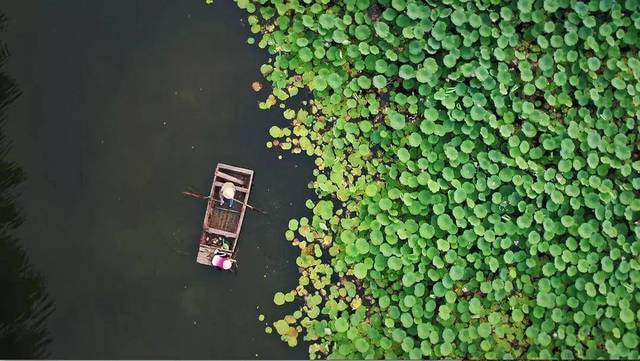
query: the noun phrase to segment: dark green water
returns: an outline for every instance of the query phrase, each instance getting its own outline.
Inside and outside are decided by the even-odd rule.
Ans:
[[[221,0],[205,7],[204,0],[156,1],[5,1],[0,7],[8,19],[6,32],[1,34],[11,54],[4,70],[15,79],[22,94],[8,109],[4,132],[13,145],[6,158],[24,169],[25,178],[18,189],[16,201],[25,222],[14,232],[17,245],[25,251],[34,272],[42,275],[42,285],[54,307],[44,324],[52,341],[45,348],[51,358],[256,358],[306,358],[305,348],[290,349],[274,335],[265,335],[257,314],[279,315],[272,303],[273,291],[289,289],[296,284],[295,249],[282,237],[289,217],[307,213],[303,203],[311,195],[306,185],[311,175],[310,159],[287,156],[279,161],[275,152],[265,148],[268,127],[283,122],[280,111],[258,111],[257,103],[261,96],[251,92],[250,82],[261,78],[257,67],[267,59],[267,53],[245,43],[250,33],[243,14],[231,1]],[[256,176],[250,202],[270,212],[269,217],[248,213],[241,233],[238,275],[216,272],[195,262],[197,243],[206,204],[180,195],[188,185],[205,193],[210,186],[213,168],[218,161],[254,169]],[[2,307],[22,300],[6,284],[2,286]],[[7,356],[6,349],[0,348],[0,358]]]

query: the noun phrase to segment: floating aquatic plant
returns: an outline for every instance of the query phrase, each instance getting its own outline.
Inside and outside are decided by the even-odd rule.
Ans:
[[[248,11],[252,32],[262,35],[257,44],[273,56],[260,70],[272,85],[272,92],[259,107],[281,106],[289,127],[271,127],[269,146],[315,156],[314,187],[319,200],[306,202],[314,216],[291,221],[285,237],[302,251],[296,261],[300,271],[299,285],[293,291],[275,293],[274,303],[301,301],[299,310],[274,323],[275,330],[288,345],[296,345],[300,336],[309,342],[310,357],[353,358],[639,358],[640,340],[640,162],[639,140],[640,73],[640,3],[632,0],[572,0],[456,1],[372,0],[318,1],[236,0],[238,6]],[[283,105],[304,90],[314,97],[299,110]]]

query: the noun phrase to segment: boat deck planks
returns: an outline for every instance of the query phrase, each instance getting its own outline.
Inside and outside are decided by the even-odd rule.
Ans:
[[[247,207],[237,202],[229,209],[228,200],[224,206],[220,206],[220,189],[225,182],[232,181],[236,186],[235,199],[243,203],[248,203],[254,172],[251,170],[221,163],[217,164],[215,171],[203,225],[203,231],[200,240],[199,249],[196,261],[201,264],[212,266],[213,255],[217,252],[222,252],[234,259],[237,248],[237,243]],[[220,241],[221,236],[227,240],[229,246],[226,250]]]
[[[215,208],[209,221],[209,227],[233,233],[235,233],[240,218],[240,214],[223,209]]]

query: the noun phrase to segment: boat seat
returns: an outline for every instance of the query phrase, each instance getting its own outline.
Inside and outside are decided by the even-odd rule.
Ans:
[[[248,192],[248,189],[244,187],[242,187],[235,185],[236,190],[246,193]],[[225,183],[215,181],[217,182],[214,182],[214,186],[217,187],[223,187],[221,186]]]
[[[236,238],[236,234],[226,231],[214,228],[208,227],[204,227],[204,231],[215,234],[223,236],[232,238]]]
[[[227,169],[233,171],[235,171],[241,173],[249,174],[253,175],[254,171],[249,169],[233,166],[226,164],[222,163],[218,163],[218,167],[223,169]]]
[[[215,172],[215,175],[218,177],[226,179],[238,185],[243,186],[245,182],[244,181],[240,179],[230,175],[218,170],[218,171]]]

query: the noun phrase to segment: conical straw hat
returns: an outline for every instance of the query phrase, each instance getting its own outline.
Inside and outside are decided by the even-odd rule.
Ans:
[[[224,197],[228,199],[230,199],[234,198],[235,194],[235,188],[234,184],[230,182],[225,182],[227,183],[224,183],[221,190]]]
[[[231,268],[232,264],[231,260],[227,259],[225,260],[224,260],[222,265],[224,270],[229,270]]]

